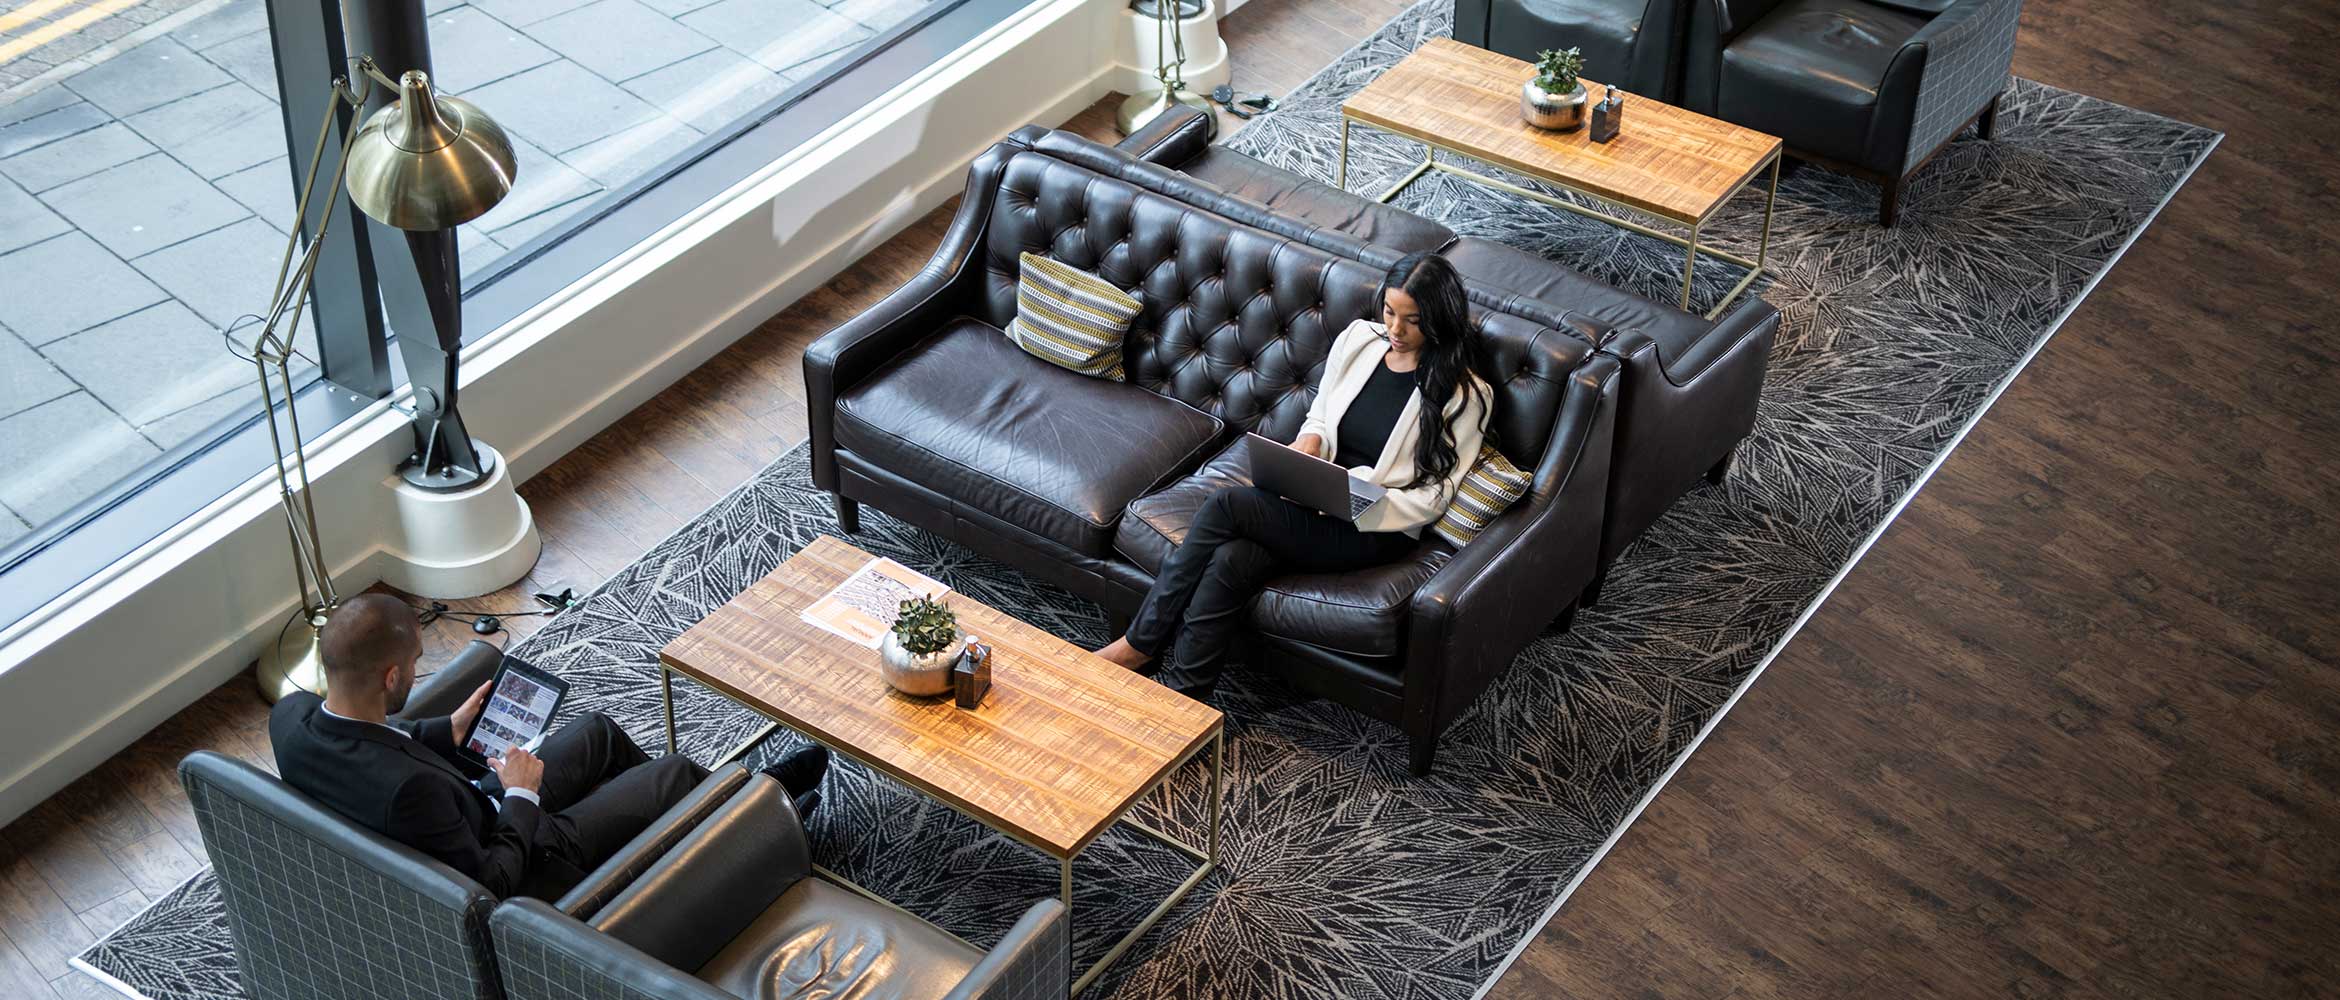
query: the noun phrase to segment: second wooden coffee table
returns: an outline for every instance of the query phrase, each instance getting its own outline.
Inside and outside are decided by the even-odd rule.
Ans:
[[[1079,993],[1217,866],[1225,730],[1221,713],[954,591],[947,599],[964,629],[994,647],[993,686],[983,705],[960,710],[950,698],[914,699],[893,692],[878,674],[877,653],[802,621],[801,611],[869,561],[868,553],[824,535],[665,647],[660,653],[669,753],[675,749],[672,686],[675,673],[691,678],[1060,861],[1063,901],[1070,914],[1075,859],[1115,822],[1125,822],[1193,857],[1201,865],[1074,983]],[[1124,815],[1206,747],[1211,750],[1208,846],[1198,849]],[[744,752],[772,730],[768,727],[737,749]],[[823,875],[858,890],[856,884],[824,869]]]
[[[1638,95],[1627,96],[1623,131],[1608,144],[1590,141],[1589,128],[1563,133],[1535,129],[1520,118],[1521,84],[1535,74],[1531,64],[1443,37],[1427,42],[1344,102],[1337,186],[1345,186],[1350,126],[1357,121],[1425,143],[1424,162],[1375,199],[1386,202],[1433,168],[1673,243],[1686,249],[1681,306],[1689,310],[1694,266],[1700,253],[1750,269],[1707,315],[1713,319],[1764,272],[1783,147],[1781,139]],[[1721,207],[1768,168],[1770,181],[1758,254],[1753,260],[1700,243],[1701,231]],[[1532,178],[1688,227],[1686,238],[1462,168],[1435,157],[1439,149],[1493,164]],[[1583,81],[1596,94],[1599,83]]]

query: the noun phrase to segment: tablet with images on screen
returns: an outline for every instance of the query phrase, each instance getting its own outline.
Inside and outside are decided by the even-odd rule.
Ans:
[[[490,760],[503,756],[507,749],[515,745],[532,752],[539,745],[569,688],[567,682],[548,672],[511,657],[504,658],[493,678],[486,704],[460,743],[469,751]]]

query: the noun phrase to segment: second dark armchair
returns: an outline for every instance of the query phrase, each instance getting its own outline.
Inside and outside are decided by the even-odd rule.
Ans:
[[[1793,155],[1876,181],[1883,187],[1879,221],[1892,226],[1907,179],[1971,121],[1987,139],[1994,130],[1998,99],[2009,79],[2022,0],[1692,0],[1683,65],[1682,106],[1782,137]]]

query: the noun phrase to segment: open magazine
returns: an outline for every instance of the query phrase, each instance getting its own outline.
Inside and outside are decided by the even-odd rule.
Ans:
[[[804,621],[862,646],[877,649],[899,615],[901,602],[921,596],[940,599],[950,588],[893,560],[881,557],[872,559],[837,586],[802,611]]]

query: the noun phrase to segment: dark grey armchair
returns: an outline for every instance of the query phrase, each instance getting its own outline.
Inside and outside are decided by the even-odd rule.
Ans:
[[[1880,222],[1893,225],[1906,181],[1969,123],[1977,124],[1982,138],[1992,137],[1999,96],[2009,80],[2022,0],[1692,0],[1683,65],[1682,106],[1781,137],[1792,155],[1880,183]]]
[[[987,954],[923,920],[813,873],[806,839],[788,797],[778,783],[758,774],[699,826],[635,877],[599,881],[616,892],[599,905],[570,896],[557,904],[518,898],[496,907],[491,922],[504,984],[511,1000],[775,1000],[820,997],[884,997],[890,1000],[1067,1000],[1070,987],[1069,931],[1063,905],[1053,898],[1035,904]]]
[[[1682,33],[1688,0],[1455,0],[1454,35],[1456,40],[1532,62],[1541,50],[1579,47],[1585,60],[1583,74],[1590,80],[1671,103],[1677,101],[1683,45]]]
[[[223,897],[246,995],[261,1000],[408,1000],[415,998],[498,1000],[504,996],[489,938],[488,918],[496,902],[483,886],[436,860],[361,828],[247,762],[201,750],[182,761],[179,771]],[[736,765],[717,772],[568,896],[575,899],[642,870],[744,783],[748,772]],[[416,686],[404,715],[418,717],[446,714],[491,675],[501,656],[495,646],[478,641]]]

